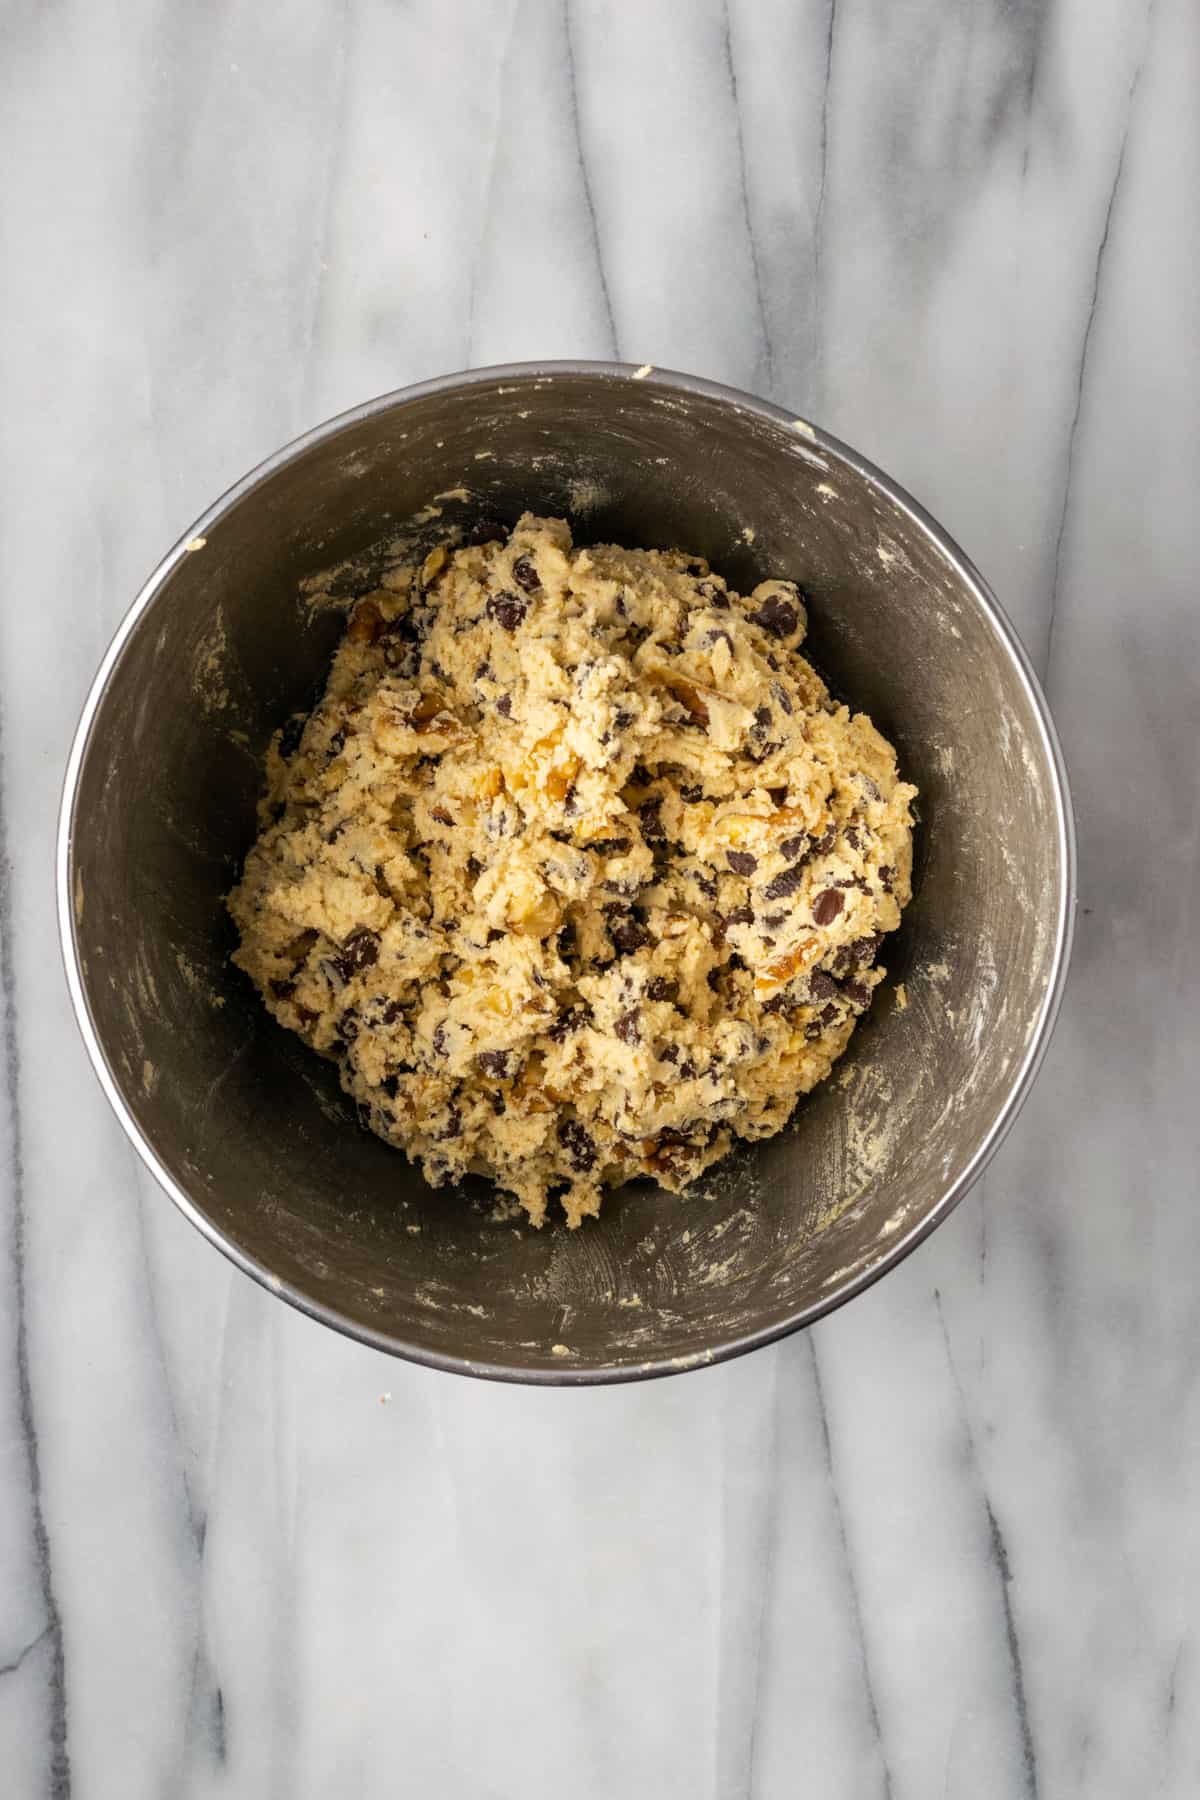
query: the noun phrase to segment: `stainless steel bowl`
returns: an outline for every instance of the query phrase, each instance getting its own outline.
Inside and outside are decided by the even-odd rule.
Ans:
[[[269,459],[208,510],[156,570],[120,627],[88,699],[67,768],[59,844],[59,906],[69,985],[95,1070],[136,1150],[176,1204],[235,1264],[314,1317],[370,1344],[439,1367],[528,1382],[597,1382],[666,1373],[733,1355],[812,1322],[884,1273],[946,1216],[993,1154],[1031,1084],[1052,1027],[1067,967],[1073,914],[1074,844],[1066,777],[1048,710],[1020,644],[979,574],[923,510],[853,450],[769,404],[698,379],[614,365],[557,363],[474,371],[383,397],[326,424]],[[575,1233],[492,1222],[478,1196],[428,1189],[403,1157],[360,1130],[331,1070],[273,1023],[228,960],[232,931],[222,903],[252,837],[261,756],[275,726],[317,694],[341,621],[298,601],[302,581],[350,557],[369,585],[372,546],[403,527],[436,535],[481,513],[512,519],[523,509],[571,518],[578,538],[699,551],[741,590],[770,573],[797,577],[810,597],[812,656],[836,689],[872,715],[921,789],[914,900],[885,955],[890,974],[834,1079],[803,1102],[784,1135],[730,1157],[683,1199],[639,1184],[609,1196],[602,1218]]]

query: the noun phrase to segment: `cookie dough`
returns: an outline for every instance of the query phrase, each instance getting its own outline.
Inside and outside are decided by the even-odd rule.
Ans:
[[[770,579],[742,598],[696,556],[604,546],[575,549],[564,521],[524,515],[512,531],[482,523],[463,547],[391,569],[354,607],[319,706],[285,726],[269,748],[261,833],[228,904],[241,938],[235,957],[276,1019],[337,1064],[363,1124],[417,1160],[433,1185],[485,1174],[541,1225],[554,1198],[572,1226],[599,1210],[603,1187],[643,1175],[677,1191],[743,1139],[779,1132],[800,1096],[828,1075],[883,974],[875,955],[910,896],[912,787],[898,778],[894,751],[865,716],[836,703],[800,651],[807,615],[796,585]]]

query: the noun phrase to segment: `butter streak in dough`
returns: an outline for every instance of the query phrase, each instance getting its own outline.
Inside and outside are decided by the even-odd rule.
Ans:
[[[514,530],[392,570],[354,609],[319,706],[276,736],[269,753],[261,832],[228,905],[242,937],[235,956],[276,1018],[338,1064],[364,1124],[417,1160],[435,1186],[474,1172],[489,1176],[540,1225],[556,1195],[571,1225],[598,1211],[604,1186],[644,1174],[677,1191],[742,1138],[777,1133],[800,1096],[828,1075],[883,974],[874,956],[910,896],[912,787],[898,779],[894,751],[866,717],[836,704],[798,649],[807,620],[795,585],[771,580],[740,598],[697,557],[605,546],[574,550],[566,523],[525,515]]]

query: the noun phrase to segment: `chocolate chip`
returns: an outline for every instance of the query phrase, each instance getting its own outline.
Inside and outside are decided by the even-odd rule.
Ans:
[[[832,975],[821,969],[814,969],[808,976],[809,993],[814,1000],[828,1000],[835,999],[841,991]]]
[[[559,931],[556,941],[557,954],[562,960],[567,960],[577,950],[577,941],[574,923],[568,921]]]
[[[883,940],[883,933],[876,933],[852,942],[850,949],[852,959],[861,966],[868,967],[872,965]]]
[[[880,865],[879,872],[881,884],[885,892],[891,894],[893,890],[894,870],[890,865]]]
[[[638,810],[638,815],[643,836],[648,844],[666,842],[666,833],[660,817],[662,799],[658,796],[651,796],[642,803]]]
[[[445,1124],[436,1135],[437,1141],[444,1141],[458,1137],[461,1133],[461,1115],[457,1107],[452,1105],[448,1110]]]
[[[779,1014],[788,1009],[791,1004],[790,996],[785,991],[776,994],[772,999],[765,1003],[762,1010],[768,1014]]]
[[[762,705],[755,709],[754,716],[755,724],[761,731],[765,731],[771,724],[773,720],[773,715],[769,707]]]
[[[278,749],[279,755],[285,760],[290,759],[295,753],[299,746],[307,720],[307,715],[297,714],[287,721],[281,732]]]
[[[812,847],[812,856],[827,854],[834,846],[837,834],[835,828],[831,827],[821,837],[814,840]]]
[[[791,716],[794,710],[792,701],[784,685],[778,681],[772,681],[771,686],[771,692],[777,703],[785,714]]]
[[[623,1042],[631,1046],[636,1045],[640,1041],[639,1014],[636,1008],[617,1018],[614,1027],[615,1034]]]
[[[501,694],[496,701],[496,710],[502,716],[507,718],[511,717],[512,709],[512,700],[510,695],[506,694]]]
[[[702,787],[697,784],[680,785],[679,791],[680,799],[689,804],[694,804],[702,800],[704,796]]]
[[[632,919],[626,921],[612,928],[610,933],[613,944],[618,953],[623,955],[630,954],[647,944],[650,940],[649,935],[642,926]]]
[[[836,1003],[830,1002],[822,1009],[820,1016],[821,1022],[827,1025],[833,1023],[838,1016],[839,1009]]]
[[[483,1074],[502,1081],[508,1079],[510,1067],[509,1053],[505,1051],[486,1051],[480,1053],[477,1058],[478,1067]]]
[[[389,1025],[396,1023],[402,1015],[404,1008],[404,1003],[399,999],[393,999],[387,1003],[383,1011],[382,1018],[384,1024]]]
[[[855,850],[860,849],[860,839],[858,831],[852,826],[848,826],[844,834],[846,842]]]
[[[787,917],[786,912],[781,911],[765,915],[762,923],[767,930],[777,930],[785,921]]]
[[[471,881],[477,880],[483,871],[483,865],[477,857],[472,854],[467,857],[465,866],[467,875]]]
[[[866,1008],[870,1001],[870,990],[864,985],[852,982],[844,983],[843,992],[845,997],[851,1001],[853,1005],[859,1008]]]
[[[814,921],[819,926],[827,926],[842,912],[844,904],[844,895],[836,888],[827,888],[815,897],[812,909]]]
[[[612,855],[621,853],[629,849],[632,841],[624,836],[604,839],[596,840],[588,844],[586,848],[599,855]]]
[[[569,1035],[581,1028],[586,1018],[586,1011],[581,1005],[564,1009],[560,1014],[554,1025],[549,1029],[548,1036],[555,1043],[563,1043]]]
[[[342,982],[348,981],[354,973],[371,966],[378,960],[379,942],[377,935],[366,927],[355,929],[345,940],[338,956],[331,961]]]
[[[507,535],[506,527],[497,520],[485,517],[480,519],[471,529],[466,538],[466,544],[473,546],[479,546],[490,542],[503,541]]]
[[[701,870],[694,870],[693,878],[701,893],[708,899],[716,899],[718,890],[716,881]]]
[[[717,610],[729,610],[730,602],[725,592],[712,580],[706,579],[698,582],[696,592]]]
[[[437,1024],[432,1036],[432,1045],[436,1055],[446,1055],[446,1030],[444,1024]]]
[[[771,901],[789,897],[797,891],[804,881],[804,868],[798,865],[783,871],[776,875],[763,890],[763,896],[766,900]]]
[[[336,758],[344,747],[346,734],[344,727],[339,729],[331,735],[327,748],[327,754],[330,759]]]
[[[591,1137],[582,1125],[576,1120],[568,1118],[560,1122],[558,1129],[558,1138],[567,1154],[571,1166],[577,1173],[585,1173],[593,1167],[596,1159],[595,1145]]]
[[[786,637],[794,631],[798,622],[798,613],[795,604],[778,594],[767,598],[751,617],[752,621],[777,638]]]
[[[541,584],[535,564],[529,556],[523,555],[515,560],[512,566],[513,577],[525,592],[531,594],[540,590]]]
[[[338,1022],[338,1034],[347,1046],[358,1038],[360,1027],[360,1021],[356,1008],[348,1008],[341,1016]]]
[[[511,592],[505,591],[489,597],[486,606],[487,614],[508,632],[515,632],[524,619],[528,610],[528,602]]]
[[[722,922],[726,929],[732,926],[753,923],[754,917],[752,909],[748,906],[742,906],[723,916]]]
[[[723,629],[716,628],[708,631],[705,640],[706,644],[711,646],[722,640],[728,646],[730,653],[734,655],[734,643],[729,633]]]
[[[789,837],[781,842],[779,847],[782,855],[789,861],[794,861],[806,852],[809,844],[807,833],[800,833]]]
[[[388,638],[411,644],[419,643],[424,637],[428,621],[426,609],[410,607],[398,614],[386,625],[384,635]]]
[[[768,794],[775,806],[781,807],[785,804],[788,794],[788,790],[786,786],[775,786],[767,789]]]
[[[652,978],[647,987],[647,997],[653,1001],[674,1001],[677,994],[677,985],[662,976]]]
[[[730,868],[734,873],[745,876],[754,874],[758,866],[756,857],[748,852],[731,850],[726,852],[726,858]]]

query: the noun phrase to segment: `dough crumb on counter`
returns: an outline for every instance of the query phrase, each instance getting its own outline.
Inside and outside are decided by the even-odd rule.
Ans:
[[[774,578],[739,596],[696,555],[574,544],[565,521],[524,515],[512,529],[482,520],[463,546],[391,568],[354,606],[319,705],[281,727],[268,751],[260,833],[227,904],[241,936],[234,956],[278,1021],[336,1063],[364,1125],[410,1156],[434,1186],[484,1174],[542,1225],[554,1201],[572,1226],[598,1212],[605,1187],[643,1176],[678,1192],[732,1147],[780,1131],[799,1097],[827,1077],[884,974],[876,956],[910,896],[912,786],[899,779],[894,750],[867,718],[836,702],[800,651],[808,622],[799,587]]]

